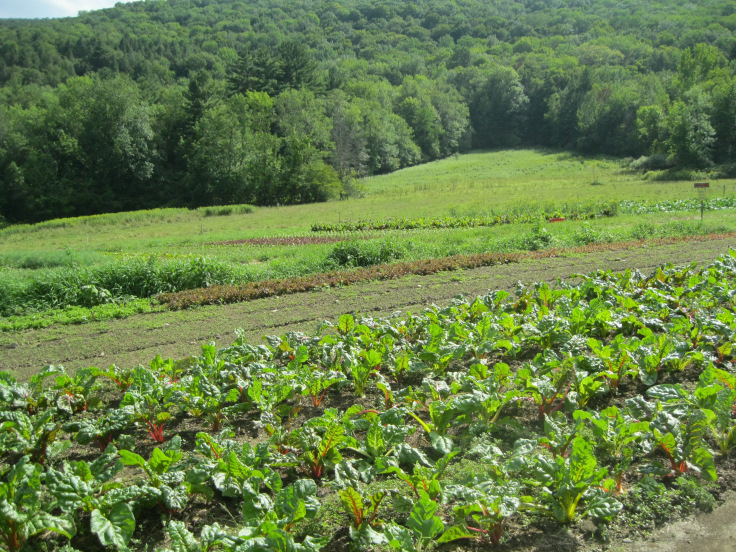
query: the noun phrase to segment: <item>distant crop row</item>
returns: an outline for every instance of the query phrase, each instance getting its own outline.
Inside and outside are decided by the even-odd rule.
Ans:
[[[319,288],[348,285],[363,281],[393,279],[400,278],[410,274],[418,274],[423,275],[463,268],[470,268],[515,262],[520,258],[520,254],[506,254],[484,253],[472,255],[460,255],[451,257],[385,264],[361,268],[349,271],[337,271],[300,277],[252,282],[241,285],[227,285],[189,290],[176,293],[167,293],[157,296],[156,300],[172,309],[187,308],[194,305],[223,304],[251,300],[266,297],[303,292]]]
[[[556,219],[575,220],[583,220],[615,216],[620,213],[629,215],[696,211],[700,209],[701,201],[697,199],[683,199],[658,202],[632,200],[603,202],[587,205],[582,205],[566,212],[558,211],[551,212],[542,210],[533,212],[509,213],[494,215],[470,217],[428,217],[373,220],[362,220],[351,222],[313,224],[312,232],[343,232],[373,230],[445,229],[483,227],[517,223],[550,222]],[[704,210],[719,210],[736,208],[736,198],[725,197],[704,200]]]
[[[458,255],[441,258],[389,263],[359,268],[347,271],[336,271],[299,277],[257,281],[239,285],[216,285],[209,287],[160,294],[154,298],[158,303],[175,310],[201,305],[226,304],[275,296],[304,292],[322,288],[350,285],[363,281],[396,279],[411,275],[427,275],[452,270],[465,269],[517,262],[523,259],[556,257],[562,253],[589,253],[601,251],[621,250],[641,246],[643,239],[623,242],[598,243],[561,250],[557,248],[519,253],[486,253],[466,255]],[[724,239],[735,234],[713,234],[706,236],[687,236],[660,238],[651,243],[664,244],[706,239]]]
[[[623,200],[619,202],[619,209],[622,214],[629,214],[633,215],[642,214],[670,213],[679,212],[691,212],[700,210],[701,206],[701,199],[691,198],[689,199],[683,199],[660,201],[656,202],[648,201],[641,201]],[[702,200],[702,205],[704,210],[711,211],[723,210],[736,208],[736,197],[721,197]]]
[[[226,246],[233,245],[294,245],[296,246],[305,245],[337,243],[351,239],[346,237],[326,236],[295,236],[291,237],[250,238],[249,239],[233,240],[218,242],[209,242],[204,245]]]
[[[374,220],[334,223],[317,223],[310,228],[314,232],[334,232],[375,230],[445,229],[483,227],[519,223],[543,222],[558,218],[562,218],[570,220],[583,220],[592,219],[603,216],[615,216],[618,208],[618,202],[601,202],[589,205],[583,205],[576,209],[572,209],[567,212],[555,211],[556,212],[538,211],[469,217],[429,217]]]

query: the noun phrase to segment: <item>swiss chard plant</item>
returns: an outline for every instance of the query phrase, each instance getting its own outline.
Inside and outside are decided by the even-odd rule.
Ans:
[[[23,409],[30,417],[53,404],[53,395],[44,385],[45,379],[65,372],[62,366],[48,365],[37,374],[33,375],[27,383],[19,383],[9,372],[0,372],[0,401],[4,407],[13,410]]]
[[[55,402],[58,409],[71,415],[76,412],[97,408],[101,402],[101,398],[96,392],[96,381],[99,375],[96,368],[79,369],[72,378],[60,366],[61,372],[55,376],[52,388],[56,395]]]
[[[55,457],[72,444],[68,441],[57,440],[62,423],[57,420],[57,410],[52,407],[30,416],[21,410],[15,411],[0,411],[0,452],[4,453],[13,452],[20,455],[29,455],[32,461],[45,465],[48,457]]]
[[[192,373],[181,378],[179,400],[182,406],[191,414],[196,417],[204,417],[213,431],[218,432],[230,416],[236,413],[248,410],[250,404],[239,401],[240,395],[239,389],[234,386],[219,386],[213,383],[200,368],[196,368]]]
[[[592,448],[585,438],[578,436],[573,441],[569,457],[558,456],[553,458],[543,455],[538,456],[534,466],[535,480],[543,485],[541,496],[542,503],[556,520],[562,523],[569,523],[575,518],[579,504],[583,498],[588,498],[584,513],[596,518],[609,520],[621,510],[622,505],[604,490],[611,487],[603,482],[609,471],[605,468],[599,468]]]
[[[736,409],[736,377],[729,372],[716,368],[711,365],[701,374],[698,385],[695,390],[694,394],[702,408],[707,426],[718,447],[720,453],[725,456],[736,447],[736,419],[735,415]]]
[[[43,469],[41,465],[32,462],[29,456],[24,456],[13,466],[0,483],[0,541],[9,552],[19,552],[30,538],[45,532],[53,532],[70,539],[76,534],[76,527],[70,514],[55,514],[48,508],[49,504],[43,498]]]
[[[171,413],[176,407],[176,397],[177,391],[175,387],[158,379],[150,371],[140,371],[136,379],[124,396],[121,402],[121,407],[130,406],[134,413],[135,420],[144,424],[153,440],[159,443],[164,441],[164,426],[171,418]]]
[[[383,490],[365,497],[351,486],[338,492],[344,510],[352,521],[350,532],[351,538],[357,548],[362,549],[373,544],[381,544],[385,540],[378,530],[383,522],[378,517],[378,512],[383,501],[393,493]]]
[[[517,373],[517,379],[523,386],[524,390],[536,404],[538,409],[538,417],[540,421],[550,414],[560,410],[564,405],[574,380],[574,362],[572,357],[568,356],[561,360],[554,352],[538,353],[531,363],[526,363],[522,369]]]
[[[383,533],[386,545],[395,550],[414,550],[421,552],[428,549],[445,529],[444,521],[436,514],[439,508],[438,504],[422,492],[411,509],[405,526],[400,526],[395,523],[389,523],[384,526]]]
[[[176,436],[167,443],[164,449],[157,447],[153,449],[150,459],[146,460],[141,456],[135,453],[124,449],[119,451],[120,456],[126,466],[138,467],[144,471],[147,477],[144,485],[146,502],[157,504],[166,515],[173,515],[185,509],[188,503],[190,494],[200,492],[210,496],[212,491],[203,486],[194,485],[186,479],[186,471],[191,461],[184,458],[181,448],[181,440],[180,436]]]
[[[432,466],[415,465],[412,474],[408,474],[401,467],[389,467],[385,473],[394,474],[409,487],[415,499],[425,497],[431,500],[440,500],[442,492],[442,479],[445,471],[449,463],[459,452],[455,451],[445,455],[441,458]]]
[[[635,377],[639,372],[639,368],[635,358],[630,351],[631,341],[624,338],[623,334],[617,334],[608,344],[604,345],[598,340],[593,338],[589,338],[587,343],[591,351],[596,359],[603,364],[603,369],[600,373],[606,378],[608,387],[613,390],[617,390],[621,382],[627,377]]]
[[[296,522],[314,519],[319,511],[319,502],[316,498],[317,487],[313,480],[300,479],[287,487],[276,489],[274,497],[260,492],[257,487],[258,481],[252,483],[246,482],[243,486],[243,514],[244,526],[237,535],[245,541],[237,550],[255,551],[261,550],[317,552],[330,540],[325,537],[307,537],[301,542],[297,542],[291,532]]]
[[[616,484],[615,493],[620,494],[624,492],[624,477],[634,458],[636,448],[648,432],[649,428],[649,423],[645,421],[638,421],[625,411],[621,411],[615,406],[610,406],[598,413],[592,413],[579,410],[574,413],[575,419],[589,422],[596,440],[596,447],[608,456],[613,465],[614,479]]]
[[[81,420],[64,424],[61,428],[68,433],[72,433],[77,443],[84,445],[92,443],[99,448],[102,453],[112,441],[120,434],[128,429],[134,418],[134,411],[131,406],[115,409],[109,410],[100,416],[88,417]]]
[[[501,540],[508,519],[518,513],[522,503],[521,484],[517,481],[495,481],[479,477],[469,485],[459,485],[447,490],[454,500],[460,503],[454,509],[456,523],[448,528],[439,539],[439,543],[449,542],[462,538],[474,538],[488,541],[496,546]]]
[[[123,469],[123,461],[118,457],[116,448],[111,445],[92,464],[82,461],[65,462],[61,470],[51,469],[47,470],[45,477],[46,486],[55,500],[54,506],[76,519],[81,512],[90,516],[90,531],[96,535],[103,546],[111,546],[121,550],[125,550],[133,534],[136,524],[132,504],[146,494],[146,490],[136,485],[127,484],[116,477]]]
[[[319,407],[322,403],[328,389],[341,383],[347,380],[340,372],[334,371],[323,371],[316,367],[308,367],[299,372],[299,377],[303,384],[302,396],[309,396],[314,407]]]
[[[370,377],[376,375],[383,359],[381,353],[375,349],[368,349],[360,352],[356,360],[350,367],[350,372],[356,396],[361,397],[365,394],[365,389]]]
[[[706,417],[705,413],[699,410],[692,410],[685,416],[679,419],[662,408],[660,404],[650,423],[651,434],[647,438],[648,449],[653,452],[660,452],[666,456],[667,464],[663,464],[657,457],[647,468],[646,471],[662,475],[679,476],[692,469],[700,471],[702,475],[713,482],[718,478],[712,453],[708,448],[704,438],[707,427]]]
[[[514,387],[514,380],[509,366],[504,363],[497,363],[492,367],[482,363],[471,365],[469,376],[462,379],[462,389],[466,392],[452,399],[453,408],[458,414],[455,423],[472,423],[472,420],[477,419],[477,424],[471,425],[471,432],[478,433],[491,428],[498,420],[505,407],[513,403],[521,396],[521,392]]]
[[[333,422],[322,425],[303,426],[295,430],[289,437],[288,444],[295,449],[297,468],[314,479],[320,479],[325,475],[327,470],[334,468],[342,459],[340,449],[345,446],[344,442],[345,438],[344,434],[345,430],[342,425]]]
[[[199,539],[188,530],[184,522],[171,520],[168,525],[167,532],[170,541],[169,548],[161,549],[161,552],[209,552],[216,549],[229,551],[234,550],[240,545],[247,541],[234,535],[224,529],[218,524],[207,525],[202,528]]]
[[[639,368],[640,378],[644,384],[650,386],[656,384],[660,373],[668,370],[681,371],[691,362],[693,356],[688,344],[666,333],[656,334],[649,328],[644,328],[638,331],[643,337],[636,351]]]

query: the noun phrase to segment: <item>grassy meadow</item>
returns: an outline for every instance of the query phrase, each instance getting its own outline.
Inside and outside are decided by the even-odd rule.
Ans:
[[[263,208],[237,206],[188,209],[162,209],[48,221],[35,225],[8,227],[0,231],[0,329],[7,330],[128,315],[157,308],[142,300],[160,292],[305,275],[396,260],[413,260],[483,252],[512,252],[625,240],[736,231],[732,210],[708,211],[702,224],[698,211],[615,216],[560,223],[510,224],[481,228],[344,233],[330,236],[352,241],[295,245],[220,244],[227,241],[292,236],[316,236],[310,230],[313,224],[414,217],[475,216],[537,212],[564,213],[582,205],[624,200],[657,202],[698,197],[692,181],[711,181],[708,197],[733,197],[736,193],[736,180],[711,180],[707,174],[687,174],[688,179],[668,181],[664,173],[644,173],[631,170],[620,160],[581,157],[565,153],[534,150],[510,150],[468,154],[360,181],[361,198],[317,204]]]

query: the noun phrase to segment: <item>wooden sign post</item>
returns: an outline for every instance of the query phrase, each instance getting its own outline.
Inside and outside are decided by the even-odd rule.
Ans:
[[[706,198],[706,193],[709,188],[709,182],[702,182],[700,183],[694,183],[694,188],[698,189],[699,195],[701,202],[701,222],[703,221],[704,207],[704,202]]]

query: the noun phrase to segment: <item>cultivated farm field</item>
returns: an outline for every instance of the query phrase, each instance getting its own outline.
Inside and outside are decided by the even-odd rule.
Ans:
[[[0,539],[7,550],[468,550],[619,549],[670,521],[715,507],[733,489],[736,391],[733,358],[736,258],[728,182],[714,183],[704,222],[692,207],[692,181],[663,183],[660,175],[641,176],[609,160],[561,157],[549,152],[516,151],[478,154],[437,162],[438,186],[422,167],[365,182],[365,197],[315,206],[263,209],[166,210],[54,222],[0,231],[5,327],[0,339],[3,479],[0,485]],[[245,306],[217,304],[266,279],[278,292],[253,301],[257,318],[217,325],[218,313],[233,313]],[[98,333],[133,345],[123,326],[140,338],[121,363],[111,352],[74,359],[71,339],[94,348]],[[169,342],[146,342],[146,335],[190,318],[200,329],[172,350]],[[313,225],[400,219],[421,228],[392,230],[336,228],[314,233]],[[170,301],[151,301],[160,291],[192,298],[205,285],[208,306],[176,311]],[[223,333],[247,326],[224,345],[203,343],[208,323]],[[285,295],[296,277],[318,279],[309,294]],[[66,368],[43,355],[67,340]],[[348,287],[349,275],[376,268],[376,275]],[[424,223],[438,219],[466,221],[451,228]],[[38,335],[38,353],[28,354],[26,345]],[[327,274],[345,274],[326,287]],[[487,259],[466,267],[459,260]],[[473,226],[481,218],[503,221]]]
[[[736,197],[733,180],[714,180],[706,198],[708,211],[701,223],[692,179],[708,180],[708,173],[675,174],[633,171],[620,161],[579,157],[541,150],[514,150],[464,155],[359,182],[363,197],[312,205],[264,208],[245,206],[210,207],[197,210],[164,209],[59,220],[0,229],[0,331],[124,317],[160,309],[149,300],[155,295],[223,284],[230,285],[348,271],[365,266],[488,253],[509,254],[528,251],[735,231],[732,210]],[[564,224],[548,222],[557,218],[567,218]]]
[[[577,284],[521,286],[405,316],[357,319],[348,313],[324,325],[318,334],[290,332],[258,345],[241,338],[229,347],[204,346],[198,355],[176,360],[156,359],[147,366],[81,369],[72,374],[50,366],[25,383],[3,376],[3,458],[10,470],[3,488],[7,509],[18,522],[3,527],[14,551],[43,531],[53,531],[65,538],[44,541],[55,550],[68,538],[80,550],[116,548],[207,549],[217,543],[225,550],[358,549],[423,549],[461,544],[478,549],[532,550],[552,534],[558,546],[577,549],[580,536],[596,548],[610,539],[651,530],[670,515],[708,508],[732,486],[733,410],[736,388],[732,375],[733,291],[736,257],[728,253],[707,267],[665,267],[653,273],[593,271]]]

